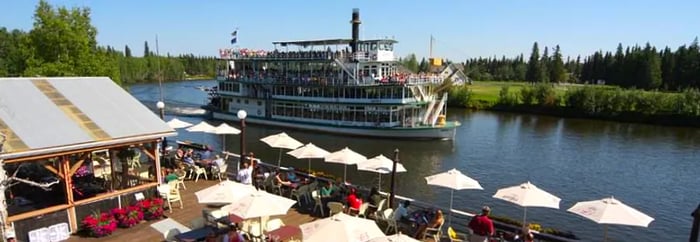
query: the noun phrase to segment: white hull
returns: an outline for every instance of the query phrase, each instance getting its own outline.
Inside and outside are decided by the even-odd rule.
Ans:
[[[443,128],[437,127],[399,128],[368,128],[348,127],[324,125],[318,125],[314,124],[262,119],[248,116],[245,122],[256,124],[275,126],[314,131],[348,135],[403,139],[409,138],[412,139],[435,139],[450,140],[455,138],[456,127],[447,127]],[[224,120],[239,121],[235,115],[218,112],[212,112],[212,118],[217,119]]]

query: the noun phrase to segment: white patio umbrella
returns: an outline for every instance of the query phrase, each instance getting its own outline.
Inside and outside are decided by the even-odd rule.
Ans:
[[[367,160],[357,164],[358,170],[368,171],[378,173],[379,177],[379,183],[378,188],[381,189],[381,178],[382,174],[387,174],[392,172],[393,166],[394,161],[382,155],[380,155]],[[408,172],[403,165],[397,162],[396,172]]]
[[[524,226],[526,223],[527,207],[542,207],[558,209],[561,199],[535,186],[528,181],[528,182],[515,186],[500,189],[492,196],[495,198],[501,199],[515,204],[524,207],[523,224]]]
[[[303,224],[299,227],[302,231],[303,242],[325,242],[329,241],[340,242],[363,242],[373,238],[384,236],[384,234],[375,221],[352,216],[343,213],[339,213],[330,217]]]
[[[474,189],[483,190],[479,182],[465,175],[461,172],[455,169],[451,169],[451,170],[441,173],[425,177],[427,184],[449,188],[451,189],[450,208],[450,215],[448,218],[448,225],[451,225],[451,219],[453,203],[453,198],[454,190]]]
[[[309,143],[295,150],[293,150],[286,153],[290,155],[291,155],[298,159],[308,159],[308,168],[310,172],[310,160],[313,158],[323,158],[330,154],[329,152],[323,149],[318,147],[311,143]]]
[[[383,237],[378,237],[365,241],[368,242],[420,242],[420,240],[418,240],[412,237],[406,235],[399,232],[398,234],[382,236]]]
[[[354,165],[366,161],[367,159],[366,157],[360,154],[353,151],[347,147],[345,148],[330,154],[325,157],[325,162],[344,164],[344,182],[347,182],[346,175],[347,165]]]
[[[252,185],[247,185],[240,183],[232,181],[227,180],[199,191],[195,192],[195,194],[200,204],[227,204],[232,203],[245,196],[257,191]]]
[[[260,139],[263,142],[274,148],[279,148],[278,167],[280,166],[281,162],[281,157],[282,149],[289,149],[294,150],[304,145],[295,139],[291,137],[284,132],[277,134],[268,136]]]
[[[203,132],[216,134],[218,135],[222,135],[222,152],[225,151],[226,143],[226,134],[240,134],[241,132],[240,130],[231,126],[226,123],[223,123],[218,126],[214,127],[214,129]]]
[[[176,129],[181,128],[185,128],[191,126],[192,126],[192,124],[188,122],[182,121],[176,118],[174,118],[167,122],[167,123],[169,127]]]
[[[604,241],[607,240],[607,225],[612,224],[627,225],[631,226],[646,227],[655,219],[623,203],[613,197],[598,200],[579,202],[567,210],[568,211],[594,221],[597,223],[605,225],[604,232]]]
[[[286,214],[290,207],[296,203],[297,201],[273,194],[260,190],[261,191],[256,191],[249,194],[228,205],[222,207],[221,210],[235,215],[243,219],[258,218],[258,217],[269,216],[282,215]]]
[[[290,207],[294,205],[297,201],[263,191],[257,191],[245,196],[230,204],[222,207],[221,210],[237,216],[243,219],[260,218],[260,231],[263,231],[262,217],[267,216],[283,215],[287,213]]]
[[[216,128],[205,121],[202,121],[196,125],[190,127],[186,129],[187,131],[192,132],[211,132]]]

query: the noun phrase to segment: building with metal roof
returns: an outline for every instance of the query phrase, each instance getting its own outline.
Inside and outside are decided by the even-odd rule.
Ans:
[[[112,208],[126,206],[147,194],[152,194],[162,179],[160,160],[159,145],[164,137],[173,136],[177,133],[154,113],[107,77],[73,77],[51,78],[37,77],[33,78],[0,78],[0,171],[31,182],[13,182],[8,186],[2,186],[1,200],[7,201],[7,217],[0,220],[11,223],[19,241],[33,241],[41,238],[31,238],[50,227],[60,228],[63,234],[77,232],[81,220],[98,209],[109,212]],[[45,184],[47,189],[39,189],[30,183]]]
[[[6,136],[7,140],[4,145],[4,153],[0,153],[0,159],[8,160],[79,149],[84,149],[110,145],[132,141],[153,139],[176,135],[176,132],[151,111],[122,88],[106,77],[68,77],[64,78],[0,78],[0,132]]]

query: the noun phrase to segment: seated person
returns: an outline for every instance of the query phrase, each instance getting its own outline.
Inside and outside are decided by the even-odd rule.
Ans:
[[[420,224],[413,238],[420,239],[418,240],[423,239],[428,228],[432,228],[436,229],[440,227],[444,222],[444,218],[443,214],[441,210],[437,210],[435,215],[433,218],[429,223],[425,224]]]
[[[170,183],[168,182],[174,181],[178,179],[178,176],[173,170],[169,169],[165,169],[164,172],[166,174],[163,179],[165,183]]]
[[[363,202],[362,199],[357,196],[357,192],[355,188],[351,188],[350,191],[350,192],[346,198],[347,205],[348,209],[350,209],[359,210]]]
[[[287,179],[288,181],[296,183],[299,182],[300,179],[297,177],[293,167],[290,167],[288,172],[287,173]]]
[[[216,166],[217,168],[221,168],[224,164],[225,166],[225,160],[218,155],[215,155],[215,159],[208,165],[212,166]]]
[[[330,198],[335,190],[336,190],[335,186],[332,185],[334,184],[330,181],[328,181],[320,190],[320,196],[323,198]]]
[[[200,159],[204,161],[208,161],[211,160],[212,156],[212,148],[209,146],[207,146],[205,151],[200,154]]]
[[[193,153],[193,149],[189,149],[185,154],[182,160],[186,165],[194,166],[195,164]]]
[[[378,191],[377,187],[372,187],[370,192],[368,201],[369,201],[372,206],[377,207],[383,198],[382,197],[382,196]]]
[[[185,151],[179,148],[178,148],[176,152],[175,157],[176,159],[182,161],[185,155]]]
[[[519,234],[520,241],[525,242],[533,242],[534,240],[534,236],[530,230],[529,228],[529,224],[528,224],[522,228],[521,231],[520,236]]]
[[[281,173],[278,168],[275,177],[275,179],[277,184],[280,184],[284,186],[293,186],[294,183],[291,182],[286,180],[281,177]]]
[[[410,219],[408,211],[408,207],[410,206],[410,201],[406,200],[397,207],[397,208],[394,212],[394,217],[393,219],[397,221],[409,223],[413,223]]]

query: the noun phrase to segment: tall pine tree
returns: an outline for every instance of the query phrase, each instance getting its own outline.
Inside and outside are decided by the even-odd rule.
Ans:
[[[550,78],[552,82],[561,83],[566,81],[567,77],[566,71],[564,68],[564,63],[563,63],[559,45],[556,45],[554,55],[550,65],[551,66],[550,71]]]
[[[542,70],[540,67],[540,61],[538,44],[539,43],[535,42],[532,48],[532,52],[528,62],[527,72],[526,73],[526,77],[525,77],[527,81],[534,84],[534,83],[539,82],[542,78]]]

